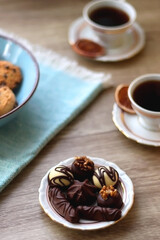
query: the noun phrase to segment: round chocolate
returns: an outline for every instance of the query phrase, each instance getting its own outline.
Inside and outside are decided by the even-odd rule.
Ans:
[[[122,198],[120,194],[117,189],[114,189],[114,187],[109,187],[103,186],[103,187],[99,193],[97,197],[97,204],[102,207],[111,208],[116,208],[120,209],[122,207],[123,203]]]
[[[52,186],[63,187],[67,187],[71,185],[74,181],[74,179],[73,175],[71,171],[68,167],[61,165],[59,166],[57,166],[51,170],[48,176],[49,185]]]
[[[74,176],[74,178],[80,181],[84,181],[86,179],[91,179],[93,175],[94,171],[94,165],[93,161],[86,157],[87,156],[82,156],[80,157],[75,157],[75,159],[71,166],[71,170]]]
[[[68,188],[67,193],[67,198],[73,206],[83,205],[87,205],[87,206],[92,204],[96,199],[96,188],[95,186],[90,184],[88,179],[87,179],[83,182],[81,182],[77,180],[75,180],[73,184]]]
[[[101,166],[97,168],[94,173],[92,179],[93,183],[97,188],[101,189],[104,185],[107,186],[113,186],[118,182],[119,178],[118,172],[112,167],[108,166],[107,167],[103,166]]]

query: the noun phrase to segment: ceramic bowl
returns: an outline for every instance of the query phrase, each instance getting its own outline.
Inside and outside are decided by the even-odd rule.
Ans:
[[[17,104],[18,104],[16,108],[15,108],[11,111],[1,116],[0,117],[0,126],[1,126],[7,123],[16,116],[18,112],[23,109],[24,105],[30,100],[36,89],[38,84],[39,78],[39,69],[38,64],[35,58],[31,52],[25,47],[19,43],[15,40],[4,36],[0,36],[0,60],[3,60],[8,61],[17,66],[20,67],[22,74],[22,82],[18,88],[14,91],[16,96]]]

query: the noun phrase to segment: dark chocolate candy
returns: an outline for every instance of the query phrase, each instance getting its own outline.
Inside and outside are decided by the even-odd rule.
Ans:
[[[115,196],[111,196],[109,195],[105,201],[100,194],[98,195],[97,200],[97,204],[102,207],[116,208],[120,209],[122,206],[123,202],[121,196],[117,190],[117,195]]]
[[[53,207],[57,212],[59,214],[63,217],[68,221],[74,223],[75,223],[79,222],[79,218],[78,216],[77,209],[76,209],[69,203],[64,194],[58,187],[54,187],[49,190],[49,196],[50,202]]]
[[[106,208],[98,206],[78,206],[77,208],[79,216],[84,219],[90,220],[101,221],[115,221],[121,218],[121,210],[118,209]]]
[[[97,204],[102,207],[119,208],[121,208],[123,203],[122,198],[120,194],[117,189],[116,189],[112,186],[106,187],[108,186],[103,186],[101,190],[99,192],[97,199]]]
[[[85,156],[81,156],[79,157],[75,157],[75,159],[71,166],[71,170],[74,176],[74,178],[80,181],[84,181],[86,179],[91,179],[93,175],[94,171],[94,165],[93,161],[88,158]]]
[[[67,193],[67,197],[70,202],[73,206],[84,205],[91,205],[96,199],[96,188],[95,186],[90,184],[88,179],[87,179],[83,182],[81,182],[77,180],[75,180],[73,184],[68,188]]]

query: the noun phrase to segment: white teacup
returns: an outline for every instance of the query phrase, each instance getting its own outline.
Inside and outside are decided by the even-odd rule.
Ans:
[[[153,131],[160,131],[160,109],[159,111],[160,105],[160,78],[160,74],[147,74],[139,77],[132,81],[128,89],[128,95],[131,102],[132,106],[136,113],[139,117],[139,121],[142,126],[147,129]],[[158,84],[153,87],[152,85],[154,81]],[[154,99],[154,100],[154,104],[150,104],[153,99]],[[155,93],[159,91],[159,94]],[[153,89],[155,90],[153,92],[152,88]],[[159,97],[155,98],[155,96]],[[159,100],[155,100],[156,99],[158,99],[159,99]],[[149,82],[153,81],[152,82],[152,83]],[[136,100],[139,99],[138,101]]]
[[[86,23],[91,27],[94,32],[99,38],[103,43],[112,48],[118,47],[123,44],[124,32],[125,34],[127,30],[131,28],[136,19],[136,11],[134,7],[130,4],[124,1],[120,0],[119,1],[113,0],[96,0],[87,4],[83,9],[83,17]],[[128,18],[126,22],[124,24],[120,24],[112,26],[106,25],[99,23],[98,24],[96,20],[91,19],[91,14],[92,16],[93,12],[103,8],[111,8],[115,10],[125,14]],[[116,14],[112,14],[111,16],[114,16],[114,19]]]

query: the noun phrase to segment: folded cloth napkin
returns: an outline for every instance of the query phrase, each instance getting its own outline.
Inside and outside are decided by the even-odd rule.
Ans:
[[[16,37],[17,40],[27,47],[31,51],[33,52],[38,61],[40,69],[40,79],[38,87],[35,93],[24,109],[13,121],[0,128],[0,191],[2,191],[7,184],[31,161],[48,142],[52,138],[75,117],[105,88],[111,85],[111,74],[106,74],[93,72],[81,67],[75,62],[61,56],[52,51],[45,49],[41,47],[32,45],[23,39]],[[0,34],[6,35],[10,37],[15,37],[1,30],[0,29]]]

